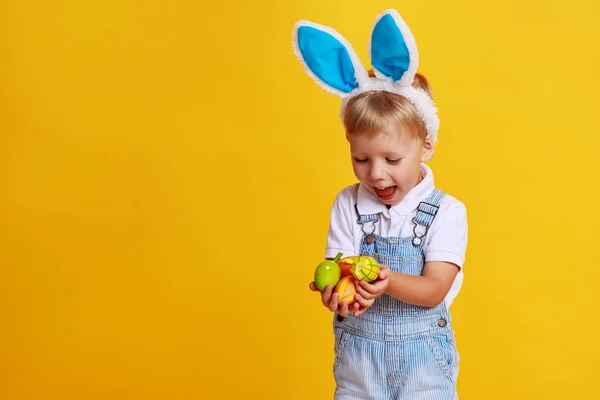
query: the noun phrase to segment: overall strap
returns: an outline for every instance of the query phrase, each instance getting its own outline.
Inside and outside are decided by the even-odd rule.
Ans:
[[[357,223],[360,225],[366,241],[369,245],[375,240],[373,235],[376,229],[376,224],[379,220],[379,214],[375,214],[361,215],[358,210],[357,203],[355,201],[354,207],[357,217]],[[357,200],[358,198],[358,194],[359,184],[356,184],[356,188]],[[366,229],[365,224],[367,224],[367,228]]]
[[[377,222],[379,218],[379,214],[375,214],[361,215],[358,210],[357,203],[358,202],[355,202],[354,207],[357,217],[357,223],[361,224],[361,225],[366,223],[373,222]],[[359,184],[355,185],[357,196],[358,199],[358,194]]]
[[[357,221],[360,224],[362,224],[370,222],[377,222],[379,217],[378,214],[362,215],[358,214],[358,210],[357,209],[355,205],[355,208],[358,216]]]
[[[414,225],[413,230],[414,235],[412,242],[414,246],[420,246],[423,242],[423,238],[427,233],[429,228],[438,212],[441,201],[447,194],[434,187],[433,191],[425,201],[420,202],[417,208],[417,213],[413,220]],[[425,233],[419,236],[416,232],[417,225],[421,225],[425,227]]]

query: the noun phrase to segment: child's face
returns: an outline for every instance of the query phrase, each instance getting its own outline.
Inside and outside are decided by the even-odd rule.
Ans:
[[[420,168],[421,162],[426,162],[430,160],[433,154],[433,147],[429,138],[424,143],[417,137],[401,130],[394,130],[377,132],[371,135],[367,134],[359,134],[347,135],[350,147],[354,172],[357,178],[364,187],[378,197],[382,203],[392,206],[400,203],[411,189],[418,183],[420,176]]]

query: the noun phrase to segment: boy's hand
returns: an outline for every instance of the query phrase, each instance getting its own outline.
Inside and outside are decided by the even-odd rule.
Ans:
[[[333,288],[331,285],[327,285],[325,289],[321,294],[321,298],[323,305],[333,312],[337,311],[339,315],[343,316],[347,315],[349,308],[348,303],[345,301],[340,304],[338,302],[339,297],[337,293],[333,293]],[[314,281],[309,284],[309,286],[312,291],[320,292],[316,285]]]
[[[354,316],[357,316],[363,313],[374,303],[375,299],[383,294],[388,287],[391,271],[387,265],[380,264],[380,270],[377,281],[369,282],[361,280],[355,282],[355,286],[357,293],[355,296],[355,302],[351,307],[351,311]]]
[[[357,293],[355,296],[355,302],[349,306],[347,302],[338,303],[339,297],[337,293],[333,293],[333,287],[329,284],[321,294],[321,298],[323,305],[333,312],[337,311],[339,315],[346,316],[349,312],[355,316],[359,316],[363,313],[374,303],[375,299],[383,294],[387,288],[391,271],[387,265],[380,264],[380,271],[377,280],[370,283],[364,280],[356,281],[355,286]],[[313,280],[309,286],[312,291],[320,292]]]

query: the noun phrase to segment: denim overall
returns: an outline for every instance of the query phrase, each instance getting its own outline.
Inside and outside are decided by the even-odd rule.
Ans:
[[[444,302],[434,307],[423,307],[402,302],[384,293],[375,300],[374,304],[357,318],[349,314],[345,318],[336,314],[334,318],[335,349],[334,376],[336,381],[335,400],[359,399],[446,400],[457,400],[456,385],[459,358],[456,349],[450,314]],[[420,203],[413,223],[415,223],[414,237],[384,237],[373,234],[379,215],[358,215],[358,223],[362,225],[364,234],[360,246],[360,255],[367,255],[388,266],[394,271],[418,276],[422,274],[425,259],[423,249],[424,236],[432,223],[444,193],[436,189],[425,201]]]

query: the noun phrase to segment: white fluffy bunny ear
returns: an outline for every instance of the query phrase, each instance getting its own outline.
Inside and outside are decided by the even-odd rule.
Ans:
[[[299,21],[294,25],[293,34],[293,44],[295,53],[304,66],[308,74],[325,90],[338,96],[344,98],[351,92],[369,79],[366,71],[349,42],[333,29],[307,21]]]
[[[376,76],[380,78],[385,77],[389,78],[399,85],[404,86],[411,85],[418,68],[419,56],[414,36],[407,25],[396,10],[391,9],[385,11],[376,18],[372,33],[369,47],[369,51],[371,56],[371,61]]]

